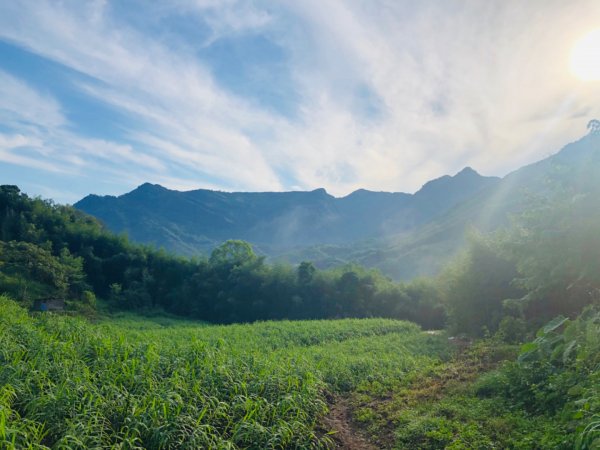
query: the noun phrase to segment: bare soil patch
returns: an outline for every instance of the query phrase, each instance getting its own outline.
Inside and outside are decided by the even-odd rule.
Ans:
[[[330,403],[330,411],[323,421],[324,427],[334,433],[330,435],[335,443],[337,449],[350,450],[377,450],[378,448],[371,443],[365,436],[360,428],[352,419],[352,410],[348,399],[341,396],[336,396],[329,399]]]

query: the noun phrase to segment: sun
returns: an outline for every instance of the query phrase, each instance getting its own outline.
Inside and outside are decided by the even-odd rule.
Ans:
[[[600,29],[597,29],[587,34],[577,41],[572,50],[570,60],[570,69],[572,74],[583,81],[600,81]]]

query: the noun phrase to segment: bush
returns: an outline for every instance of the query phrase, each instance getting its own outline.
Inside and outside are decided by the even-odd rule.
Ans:
[[[526,321],[522,318],[507,316],[501,320],[497,334],[498,338],[502,341],[513,344],[522,343],[526,338],[528,329]]]

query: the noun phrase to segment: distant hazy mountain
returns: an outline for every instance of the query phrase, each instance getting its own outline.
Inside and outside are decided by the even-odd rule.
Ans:
[[[600,168],[600,135],[592,134],[568,145],[555,155],[515,171],[503,178],[484,177],[468,167],[454,176],[446,176],[427,182],[416,194],[377,192],[358,190],[343,198],[334,198],[323,189],[307,192],[259,193],[231,193],[203,190],[184,192],[172,191],[158,185],[145,184],[120,197],[88,195],[74,206],[99,218],[113,231],[127,233],[132,240],[164,247],[177,253],[189,255],[207,252],[226,239],[244,239],[254,244],[257,249],[275,260],[294,262],[310,260],[322,268],[352,262],[379,269],[393,278],[404,279],[436,273],[462,246],[468,229],[475,228],[486,232],[508,223],[509,215],[519,211],[530,194],[542,194],[558,182],[577,190],[578,174],[592,166]]]
[[[227,239],[242,239],[251,242],[261,251],[272,256],[281,254],[297,248],[319,245],[342,245],[372,238],[378,238],[414,229],[438,217],[459,203],[496,184],[499,178],[482,176],[470,168],[465,168],[453,177],[445,176],[427,183],[415,194],[379,192],[358,190],[343,198],[332,197],[323,189],[306,192],[231,193],[206,190],[180,192],[147,183],[128,193],[118,197],[89,195],[73,206],[99,218],[111,231],[127,233],[133,241],[154,244],[185,255],[209,252],[212,248]]]
[[[566,190],[575,193],[587,191],[581,180],[590,180],[589,173],[597,173],[596,181],[600,184],[600,134],[589,134],[578,141],[567,145],[559,152],[541,161],[521,168],[509,174],[497,183],[493,183],[421,226],[397,234],[343,246],[323,246],[299,249],[281,256],[282,259],[290,261],[311,260],[321,267],[331,266],[349,261],[376,268],[395,279],[408,279],[418,276],[436,274],[463,246],[468,229],[491,231],[509,223],[510,215],[529,207],[536,196],[542,196],[554,190]]]

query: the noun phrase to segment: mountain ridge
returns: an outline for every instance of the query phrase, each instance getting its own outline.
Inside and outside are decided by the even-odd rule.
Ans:
[[[205,254],[226,239],[243,239],[253,244],[258,251],[275,261],[297,263],[303,260],[313,261],[321,269],[351,262],[376,268],[396,280],[436,274],[462,247],[469,229],[489,232],[509,223],[510,215],[520,212],[529,195],[546,195],[550,188],[549,178],[558,179],[559,184],[578,189],[578,179],[583,170],[598,167],[600,182],[600,135],[589,134],[544,159],[521,167],[502,177],[484,177],[468,166],[453,176],[446,175],[427,182],[414,194],[374,191],[359,189],[343,197],[333,197],[322,188],[310,191],[248,193],[199,190],[180,192],[147,183],[130,192],[117,197],[89,195],[73,206],[99,218],[111,231],[126,232],[133,241],[153,244],[184,255]]]
[[[498,182],[499,178],[482,176],[469,167],[452,176],[448,175],[431,180],[414,194],[359,189],[343,197],[334,197],[323,188],[306,191],[272,192],[229,192],[200,189],[185,191],[170,190],[158,184],[144,183],[133,190],[119,196],[99,196],[91,193],[73,206],[97,217],[112,231],[125,232],[135,241],[154,244],[185,255],[207,252],[224,240],[235,238],[247,240],[257,246],[260,251],[272,255],[299,245],[339,244],[380,236],[387,233],[406,230],[428,221],[482,188]]]
[[[510,223],[510,216],[524,210],[535,197],[547,197],[556,189],[568,189],[575,193],[587,191],[580,180],[590,178],[582,175],[591,171],[597,174],[596,182],[600,184],[600,134],[590,134],[566,145],[559,151],[543,159],[514,170],[501,179],[496,185],[486,187],[431,221],[415,229],[367,242],[357,242],[350,246],[344,246],[297,249],[296,253],[281,254],[281,260],[294,262],[303,259],[312,260],[320,267],[332,266],[347,261],[376,268],[392,278],[408,280],[420,276],[435,275],[463,246],[470,229],[482,232],[490,232]]]
[[[165,191],[183,193],[201,192],[225,194],[246,194],[250,195],[261,194],[285,194],[302,193],[306,194],[315,193],[323,193],[330,197],[337,199],[342,199],[353,196],[357,194],[368,193],[397,195],[404,196],[412,196],[416,195],[429,185],[443,180],[452,179],[466,175],[473,175],[484,178],[501,180],[501,177],[481,175],[474,169],[469,166],[466,166],[454,175],[443,175],[428,181],[421,186],[418,190],[411,194],[406,192],[398,191],[380,191],[363,188],[359,188],[345,195],[337,197],[327,192],[325,188],[321,187],[310,190],[272,191],[231,191],[201,188],[194,189],[183,191],[165,187],[157,183],[145,182],[130,191],[120,195],[112,195],[108,194],[104,195],[93,194],[89,194],[74,204],[78,204],[89,198],[120,198],[125,197],[137,192],[150,191]]]

